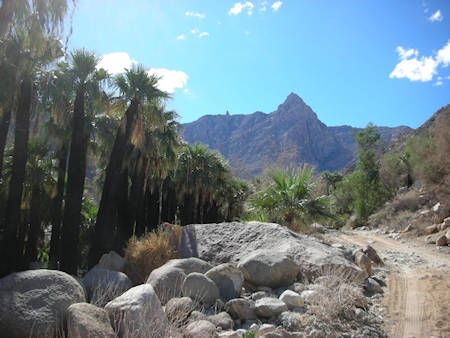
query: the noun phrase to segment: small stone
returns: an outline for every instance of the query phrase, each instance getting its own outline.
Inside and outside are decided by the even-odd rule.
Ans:
[[[269,318],[273,316],[277,316],[283,312],[288,310],[288,308],[285,303],[279,300],[280,299],[266,297],[258,300],[255,305],[255,313],[259,316],[267,318]]]
[[[437,238],[436,242],[436,246],[446,246],[448,243],[446,235],[441,235],[441,236]]]
[[[214,324],[206,320],[201,320],[190,323],[185,329],[184,332],[184,337],[187,338],[195,338],[204,337],[213,338],[218,337],[217,333],[216,332],[216,328]]]
[[[293,291],[289,290],[287,290],[283,292],[279,298],[282,301],[291,309],[297,307],[303,306],[304,304],[303,298],[297,293]]]
[[[201,273],[194,272],[189,274],[183,282],[182,291],[183,296],[189,297],[201,303],[208,305],[213,305],[216,299],[220,298],[220,293],[218,288],[214,282],[210,279]]]
[[[231,300],[225,304],[225,310],[235,318],[238,318],[244,320],[249,320],[256,319],[255,309],[255,305],[254,301],[241,298]]]

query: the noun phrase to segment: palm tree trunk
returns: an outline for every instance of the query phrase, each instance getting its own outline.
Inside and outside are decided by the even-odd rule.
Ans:
[[[13,1],[18,1],[16,0],[3,0],[0,9],[0,39],[4,37],[8,31],[9,25],[11,21],[13,14],[13,4],[12,6]]]
[[[16,251],[19,245],[17,235],[20,219],[22,195],[25,176],[25,169],[27,160],[30,114],[32,95],[32,83],[30,75],[25,75],[21,82],[18,108],[16,113],[15,142],[13,157],[13,162],[6,213],[5,231],[2,246],[1,244],[2,257],[0,265],[0,277],[5,275],[15,270],[20,263],[22,255]]]
[[[158,218],[158,227],[161,223],[162,219],[162,209],[163,197],[162,199],[163,193],[163,186],[164,180],[161,179],[160,185],[159,188],[159,200],[158,207],[159,205]]]
[[[9,128],[11,115],[11,107],[9,106],[4,109],[2,118],[0,124],[0,182],[2,178],[3,163],[4,161],[4,153],[6,145]]]
[[[60,155],[58,161],[57,193],[52,202],[52,208],[51,212],[52,222],[52,228],[50,246],[50,253],[49,255],[51,268],[55,269],[59,269],[59,264],[61,252],[61,228],[62,208],[64,193],[65,180],[66,174],[67,159],[68,153],[65,145],[60,151]]]
[[[116,195],[117,187],[123,168],[123,163],[127,147],[137,120],[138,108],[139,104],[137,100],[132,100],[125,114],[117,133],[108,165],[106,171],[106,175],[95,227],[91,245],[88,256],[88,263],[89,267],[95,266],[103,253],[107,252],[113,248],[113,242],[111,234],[114,230],[117,220],[117,214]]]
[[[79,232],[81,220],[81,216],[82,200],[84,187],[86,167],[87,143],[85,128],[84,95],[84,88],[78,88],[74,106],[73,124],[68,169],[67,196],[66,194],[62,231],[61,235],[62,243],[61,269],[71,274],[76,274],[78,266],[78,252]]]
[[[30,207],[30,226],[25,252],[25,264],[24,268],[27,269],[30,263],[37,260],[38,249],[37,248],[38,242],[38,238],[41,225],[40,209],[41,199],[41,193],[39,185],[40,181],[38,184],[34,184],[32,189],[32,193]]]

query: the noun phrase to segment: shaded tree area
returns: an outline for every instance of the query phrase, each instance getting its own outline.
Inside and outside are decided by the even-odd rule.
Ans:
[[[0,8],[0,170],[0,255],[0,276],[28,268],[32,262],[40,261],[50,267],[77,274],[78,270],[96,264],[102,254],[111,250],[122,252],[129,239],[154,230],[163,222],[184,224],[236,220],[241,210],[247,185],[232,178],[229,166],[220,155],[199,145],[191,146],[183,143],[178,135],[177,113],[166,109],[168,94],[158,89],[159,78],[148,74],[144,66],[137,65],[114,77],[98,67],[99,59],[94,53],[81,49],[67,52],[61,28],[68,13],[76,7],[76,1],[58,0],[44,0],[37,2],[27,0],[1,1]]]

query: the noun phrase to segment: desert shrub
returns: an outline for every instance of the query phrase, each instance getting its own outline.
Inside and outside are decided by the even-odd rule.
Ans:
[[[450,173],[450,160],[448,155],[450,152],[450,118],[448,114],[440,118],[439,123],[436,123],[433,128],[417,136],[410,138],[407,143],[406,151],[409,156],[413,171],[414,177],[427,183],[440,183],[443,177]]]
[[[397,154],[390,152],[384,155],[381,159],[380,164],[380,170],[379,172],[381,183],[384,189],[390,197],[394,196],[397,190],[402,186],[410,186],[412,183],[411,177],[412,171],[409,161],[409,156],[403,153]]]
[[[181,226],[164,223],[155,231],[146,234],[140,238],[132,237],[128,242],[125,252],[125,262],[124,271],[135,284],[140,284],[145,282],[149,274],[155,269],[161,266],[171,259],[178,257],[178,248],[181,238]]]
[[[366,299],[363,294],[362,287],[363,277],[357,273],[351,270],[339,267],[330,266],[323,271],[321,276],[316,284],[318,284],[317,292],[311,296],[309,311],[313,314],[320,320],[326,323],[335,323],[335,321],[352,319],[354,315],[353,307],[367,307]]]

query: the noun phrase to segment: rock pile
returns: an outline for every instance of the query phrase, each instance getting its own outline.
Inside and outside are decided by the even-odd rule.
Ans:
[[[171,260],[150,274],[146,283],[132,287],[128,277],[118,270],[121,265],[120,255],[110,253],[93,269],[87,273],[82,281],[87,294],[77,280],[62,272],[45,270],[34,270],[8,276],[0,280],[0,329],[10,337],[54,335],[60,327],[60,321],[65,315],[67,337],[131,337],[243,337],[250,330],[258,337],[318,337],[328,333],[326,324],[315,317],[318,311],[328,311],[319,300],[325,285],[334,285],[322,275],[326,271],[351,271],[356,278],[364,278],[371,273],[366,262],[355,264],[344,248],[333,247],[317,239],[295,233],[275,224],[251,222],[198,225],[191,225],[183,228],[183,240],[180,250],[185,258]],[[340,328],[333,322],[333,331],[357,333],[368,332],[370,337],[384,336],[378,324],[368,325],[374,319],[367,310],[369,302],[359,289],[355,291],[364,299],[352,296],[348,309],[358,318],[352,325]],[[369,298],[383,291],[376,279],[369,278],[364,285]],[[367,248],[355,254],[376,260],[376,251]],[[112,284],[117,294],[107,293]],[[338,277],[335,283],[344,283]],[[85,303],[86,299],[97,305]]]

